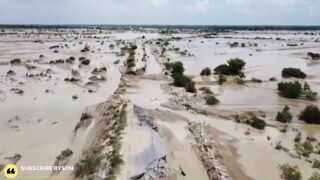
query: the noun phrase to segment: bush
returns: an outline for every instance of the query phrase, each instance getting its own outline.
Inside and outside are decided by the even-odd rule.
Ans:
[[[300,172],[299,171],[297,166],[291,166],[288,164],[284,164],[279,167],[281,171],[281,179],[286,180],[301,180],[302,178],[302,176]]]
[[[190,79],[190,78],[182,74],[177,73],[173,73],[175,74],[172,74],[172,77],[174,81],[174,85],[177,87],[184,87],[193,80]]]
[[[208,95],[205,97],[206,103],[206,104],[211,105],[215,105],[219,103],[219,100],[213,95]]]
[[[85,65],[89,65],[90,64],[90,60],[88,59],[84,59],[86,60],[81,61],[81,64]]]
[[[206,94],[213,94],[213,92],[207,87],[201,87],[199,90]]]
[[[220,74],[219,73],[219,77],[218,81],[221,86],[225,81],[226,83],[227,79],[224,75]]]
[[[217,66],[214,70],[215,74],[224,75],[232,75],[231,71],[228,65],[225,64]]]
[[[195,93],[196,92],[195,83],[196,82],[192,81],[188,83],[187,83],[185,87],[185,90],[190,93]]]
[[[280,92],[280,93],[283,97],[290,98],[296,98],[300,97],[300,96],[302,93],[302,88],[301,84],[297,81],[293,82],[282,82],[278,83],[278,89]]]
[[[175,74],[172,74],[172,79],[173,77],[174,82],[173,84],[177,87],[183,87],[185,88],[187,92],[193,93],[196,92],[195,83],[196,82],[194,82],[188,77],[182,74],[177,73],[173,73]]]
[[[300,119],[306,122],[306,123],[313,124],[320,124],[320,111],[318,107],[313,105],[309,105],[311,106],[308,106],[304,109],[300,115]]]
[[[299,78],[303,79],[307,77],[307,75],[299,69],[297,68],[284,68],[282,71],[282,77],[287,78],[293,77],[298,78]]]
[[[258,117],[253,117],[251,120],[250,125],[254,128],[261,130],[263,130],[265,128],[266,124],[266,122],[262,119],[256,118]]]
[[[319,180],[320,178],[320,174],[318,172],[314,172],[310,178],[307,180]]]
[[[246,64],[242,59],[236,58],[235,59],[231,59],[228,61],[228,65],[232,74],[235,75],[239,75],[241,71],[245,65]]]
[[[306,99],[309,100],[313,101],[317,99],[317,97],[318,93],[311,90],[311,89],[308,83],[306,82],[305,81],[303,89]]]
[[[289,123],[291,122],[293,117],[291,113],[288,111],[290,110],[288,106],[285,106],[282,112],[278,112],[277,117],[276,115],[276,120],[283,123]]]
[[[312,168],[320,169],[320,161],[316,159],[314,159],[312,166]]]
[[[295,149],[296,153],[300,156],[309,157],[312,152],[313,152],[314,148],[312,144],[308,141],[303,142],[305,143],[298,143],[300,142],[295,143]]]
[[[81,178],[85,176],[86,175],[90,175],[96,172],[97,171],[99,166],[102,159],[101,157],[94,154],[90,154],[92,155],[86,155],[84,159],[77,163],[76,162],[75,169],[76,169],[75,174],[75,178]]]
[[[204,68],[200,74],[202,76],[210,76],[211,74],[211,69],[209,67],[205,67],[207,68]]]
[[[250,80],[255,83],[262,83],[262,80],[261,79],[253,78]]]
[[[171,73],[174,74],[183,74],[185,69],[184,70],[183,63],[179,61],[177,62],[175,62],[171,64]]]
[[[65,149],[67,150],[63,150],[60,155],[55,158],[58,160],[64,160],[69,157],[73,155],[73,151],[69,149]]]

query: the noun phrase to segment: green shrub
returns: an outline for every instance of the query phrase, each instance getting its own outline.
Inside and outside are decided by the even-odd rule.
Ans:
[[[222,65],[220,65],[215,68],[214,71],[215,74],[224,75],[232,75],[231,71],[228,65],[224,64]]]
[[[254,128],[261,130],[263,130],[265,128],[266,124],[266,122],[264,120],[257,117],[253,117],[250,122],[250,125]]]
[[[278,89],[283,97],[290,98],[297,98],[301,96],[302,92],[302,88],[301,84],[297,81],[293,82],[282,82],[278,83]]]
[[[281,179],[286,180],[302,180],[302,176],[300,172],[299,171],[297,166],[291,166],[288,164],[283,164],[285,165],[280,165],[280,167],[279,167],[281,171]]]
[[[312,166],[312,168],[320,169],[320,161],[316,159],[314,159]]]
[[[177,73],[173,73],[175,74],[172,74],[172,79],[173,77],[174,82],[173,84],[177,87],[186,87],[186,85],[190,83],[192,81],[189,77],[182,74]]]
[[[246,64],[242,59],[236,58],[235,59],[231,59],[228,61],[228,65],[232,74],[235,75],[239,75],[242,70]]]
[[[202,87],[198,90],[202,91],[204,94],[213,94],[213,92],[207,87]]]
[[[225,81],[226,83],[227,79],[224,75],[220,74],[219,73],[219,77],[218,81],[221,86]]]
[[[184,70],[183,63],[179,61],[177,62],[175,62],[171,64],[171,73],[174,74],[183,74],[185,69]]]
[[[211,105],[215,105],[219,103],[219,100],[213,95],[208,95],[205,97],[206,103],[206,104]]]
[[[75,168],[75,178],[82,178],[86,175],[90,175],[95,173],[97,171],[102,159],[103,158],[99,156],[94,154],[90,154],[90,155],[85,156],[85,158],[80,161],[81,162],[76,163]]]
[[[195,93],[196,91],[195,83],[196,82],[192,81],[188,83],[187,83],[185,87],[185,90],[190,93]]]
[[[299,69],[297,68],[284,68],[282,71],[282,77],[287,78],[293,77],[298,78],[299,78],[303,79],[307,77],[307,75]]]
[[[285,106],[282,112],[278,112],[277,117],[276,115],[276,120],[283,123],[289,123],[291,122],[293,117],[291,113],[288,111],[290,110],[288,106]]]
[[[309,105],[311,106],[308,106],[304,109],[300,115],[300,119],[306,122],[306,123],[313,124],[320,124],[320,111],[318,107],[313,105]]]
[[[202,76],[210,76],[211,74],[211,69],[208,67],[207,67],[203,69],[200,74]]]
[[[295,149],[296,153],[300,156],[309,157],[312,152],[313,152],[314,148],[313,145],[308,141],[303,142],[305,143],[295,143]]]
[[[173,73],[175,74],[172,74],[172,79],[173,77],[174,82],[173,84],[177,87],[184,87],[187,92],[194,93],[196,92],[195,83],[194,81],[193,81],[188,77],[182,74],[177,73]]]
[[[307,180],[320,180],[320,174],[318,172],[314,172],[310,178]]]
[[[311,90],[311,89],[308,83],[306,82],[305,81],[303,89],[306,99],[309,100],[313,101],[317,99],[317,97],[318,93]]]

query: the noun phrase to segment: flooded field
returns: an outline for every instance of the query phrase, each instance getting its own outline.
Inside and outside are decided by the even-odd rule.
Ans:
[[[108,178],[125,179],[241,179],[274,180],[281,179],[282,172],[280,166],[286,164],[297,167],[303,179],[307,179],[315,172],[319,172],[320,167],[317,163],[320,159],[320,132],[317,111],[311,113],[311,121],[317,123],[309,123],[300,116],[307,106],[320,107],[320,101],[317,95],[320,91],[320,61],[311,58],[310,53],[320,53],[320,31],[296,31],[231,31],[212,33],[189,30],[164,33],[156,28],[133,30],[115,30],[87,28],[71,29],[8,29],[0,34],[0,165],[2,171],[5,164],[12,163],[18,166],[35,165],[33,166],[71,165],[77,168],[72,172],[20,172],[21,179],[29,179],[40,175],[45,178],[90,179],[104,179]],[[290,99],[279,92],[279,82],[300,82],[300,95]],[[286,77],[283,72],[283,68],[296,68],[303,72],[304,78],[294,77]],[[227,61],[237,58],[245,63],[237,72]],[[291,114],[285,117],[287,122],[281,122],[280,115],[287,105]],[[72,151],[71,157],[58,157],[66,148]],[[217,72],[218,65],[224,65],[226,73]],[[200,72],[207,67],[209,72],[206,76]]]

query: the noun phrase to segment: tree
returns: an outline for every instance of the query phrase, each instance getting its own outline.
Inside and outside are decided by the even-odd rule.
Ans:
[[[211,105],[215,105],[219,103],[219,101],[214,95],[210,94],[211,95],[207,95],[205,98],[206,102],[206,104]]]
[[[211,69],[208,67],[207,67],[203,69],[200,74],[202,76],[210,76],[211,74]]]
[[[261,130],[263,130],[265,128],[266,124],[266,122],[264,120],[257,117],[253,117],[251,120],[250,125],[254,128]]]
[[[303,79],[307,77],[307,75],[299,69],[297,68],[284,68],[282,71],[282,77],[287,78],[293,77],[298,78],[299,78]]]
[[[287,98],[296,98],[300,97],[300,96],[302,93],[302,88],[301,84],[297,81],[293,82],[282,82],[278,83],[278,90],[279,90],[281,95]]]
[[[279,167],[281,171],[281,179],[286,180],[302,180],[302,176],[297,166],[291,166],[288,164],[283,164],[285,165],[280,165],[280,167]]]
[[[183,63],[179,61],[177,62],[175,62],[171,64],[171,73],[174,74],[183,74],[185,69],[184,70]]]
[[[289,123],[291,122],[293,117],[289,110],[291,109],[286,105],[283,110],[282,112],[278,112],[277,117],[276,115],[276,120],[283,123]]]
[[[235,75],[239,75],[241,71],[246,64],[242,59],[236,58],[235,59],[231,59],[228,61],[228,65],[232,74]]]
[[[306,123],[315,124],[320,124],[320,111],[318,107],[313,105],[309,105],[311,106],[308,106],[304,109],[300,115],[300,119],[306,122]]]

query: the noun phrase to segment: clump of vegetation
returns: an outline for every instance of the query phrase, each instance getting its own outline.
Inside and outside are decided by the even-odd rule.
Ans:
[[[290,112],[290,108],[286,105],[283,110],[282,112],[278,112],[277,117],[276,115],[276,120],[283,123],[289,123],[291,122],[293,117],[291,113]]]
[[[63,150],[60,155],[56,157],[56,159],[61,160],[63,160],[73,155],[73,151],[69,149],[65,149],[67,150]]]
[[[303,79],[307,77],[307,75],[299,69],[297,68],[284,68],[282,71],[282,77],[287,78],[293,77],[295,78],[299,78]]]
[[[80,57],[79,60],[82,65],[89,65],[90,64],[90,60],[84,57]]]
[[[119,167],[123,162],[121,155],[120,156],[121,143],[119,142],[120,136],[121,131],[126,127],[127,123],[127,112],[126,110],[127,106],[128,105],[124,104],[120,112],[119,117],[117,122],[116,131],[119,135],[118,134],[117,138],[112,145],[113,150],[111,155],[110,164],[110,169],[109,173],[110,177],[115,177],[115,173],[116,173]]]
[[[254,128],[261,130],[263,130],[265,128],[266,124],[266,122],[262,119],[259,118],[255,116],[252,117],[252,118],[246,121],[246,125],[247,124],[251,126]]]
[[[88,119],[93,118],[90,114],[86,113],[82,113],[80,120],[81,121],[87,120]]]
[[[284,125],[286,126],[283,126],[280,130],[281,133],[286,133],[288,130],[288,125]]]
[[[118,130],[120,131],[124,129],[127,124],[127,114],[126,109],[127,105],[125,104],[124,104],[120,112],[118,124],[119,126],[118,125],[119,129]]]
[[[246,64],[242,59],[236,58],[234,59],[230,59],[227,63],[228,65],[225,64],[217,66],[214,70],[214,71],[216,74],[231,75],[240,75],[242,78],[244,75],[242,71],[244,67]]]
[[[217,66],[214,70],[215,74],[224,75],[232,75],[231,71],[228,65],[225,64]]]
[[[188,77],[182,74],[174,73],[176,74],[172,74],[172,79],[173,77],[174,82],[173,84],[177,87],[185,87],[190,83],[193,81]]]
[[[312,144],[310,143],[312,142],[306,141],[303,143],[298,143],[300,142],[295,143],[295,150],[297,154],[301,157],[301,156],[305,157],[309,157],[312,152],[313,152],[314,148]]]
[[[213,94],[213,92],[207,87],[202,87],[198,89],[203,92],[205,94],[210,95],[208,94]]]
[[[312,164],[312,168],[320,169],[320,161],[316,159],[315,158]]]
[[[220,74],[219,73],[219,77],[218,81],[220,85],[221,85],[227,81],[227,79],[224,75]]]
[[[304,109],[300,115],[300,119],[306,122],[306,123],[313,124],[320,124],[320,111],[318,107],[313,105],[309,105],[311,106],[308,106]]]
[[[206,104],[211,105],[215,105],[219,103],[219,101],[212,93],[211,95],[207,95],[205,98],[206,102]]]
[[[261,79],[253,78],[250,80],[255,83],[262,83],[262,80]]]
[[[318,172],[314,172],[310,178],[307,180],[320,180],[320,174]]]
[[[295,137],[294,140],[294,142],[300,142],[302,137],[302,136],[301,132],[298,132]]]
[[[312,91],[308,83],[306,82],[305,81],[303,89],[304,93],[305,96],[307,100],[309,100],[313,101],[317,99],[317,97],[318,93],[313,91],[313,89]]]
[[[200,74],[202,76],[210,76],[211,74],[211,69],[208,67],[207,67],[203,69]]]
[[[281,171],[281,179],[286,180],[302,180],[302,176],[297,166],[291,166],[288,164],[283,164],[285,165],[280,165],[280,167],[279,167]]]
[[[179,61],[177,62],[175,62],[170,64],[171,72],[173,74],[183,74],[185,69],[184,70],[183,63]]]
[[[228,65],[232,74],[235,75],[239,75],[242,70],[246,64],[242,59],[236,58],[235,59],[231,59],[228,61]]]
[[[297,98],[301,96],[302,92],[302,88],[301,84],[297,81],[293,82],[282,82],[278,83],[278,90],[279,90],[281,95],[287,98]]]
[[[194,93],[196,92],[195,82],[191,80],[191,82],[187,83],[185,87],[185,89],[187,92]]]
[[[294,81],[296,82],[282,82],[278,83],[278,89],[283,97],[290,98],[298,98],[302,96],[304,96],[305,99],[310,100],[316,100],[317,98],[318,93],[311,90],[311,89],[308,83],[305,83],[303,87],[302,86],[298,81]]]
[[[90,47],[86,44],[84,48],[80,50],[82,51],[81,52],[85,53],[83,52],[89,52],[90,51]]]
[[[182,63],[180,62],[175,62],[171,64],[171,77],[173,78],[174,82],[173,84],[177,87],[184,87],[187,92],[194,93],[196,92],[195,83],[192,79],[187,76],[184,75],[184,68]]]
[[[95,154],[90,154],[86,155],[84,159],[83,159],[79,162],[75,164],[75,178],[82,178],[87,175],[91,175],[95,173],[100,165],[102,159],[104,159],[100,156]]]

